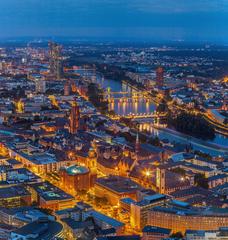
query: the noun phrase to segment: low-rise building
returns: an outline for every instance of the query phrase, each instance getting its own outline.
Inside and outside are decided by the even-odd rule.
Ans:
[[[92,211],[87,211],[84,216],[85,219],[89,217],[92,217],[95,221],[96,224],[102,229],[107,229],[114,228],[116,230],[116,234],[118,235],[122,233],[123,233],[125,225],[125,224],[115,219],[101,213],[94,210],[90,210]]]
[[[0,207],[5,207],[9,208],[18,207],[31,204],[31,195],[29,191],[27,191],[25,187],[21,186],[12,186],[10,187],[0,188]]]
[[[228,182],[228,175],[226,174],[219,174],[208,178],[208,184],[209,188],[213,188]]]
[[[40,211],[41,210],[36,209],[33,207],[28,207],[8,208],[3,207],[1,208],[0,209],[0,216],[1,222],[6,224],[9,225],[17,227],[21,227],[29,223],[40,220],[54,220],[54,217],[45,213]]]
[[[142,236],[142,240],[158,240],[166,238],[168,238],[171,233],[171,230],[169,229],[157,227],[151,226],[145,226],[142,230],[143,235]]]
[[[171,229],[173,233],[174,232],[182,232],[183,235],[186,230],[217,230],[221,227],[225,227],[228,226],[228,214],[227,210],[222,208],[220,209],[213,208],[191,207],[188,203],[175,200],[173,200],[168,203],[158,206],[151,208],[148,215],[148,225]]]
[[[133,181],[128,178],[117,176],[111,176],[107,177],[99,178],[96,180],[95,187],[95,195],[99,197],[106,197],[109,202],[113,205],[117,205],[119,203],[120,199],[128,197],[133,198],[131,199],[136,200],[137,193],[137,189],[138,190],[142,188],[140,185]]]
[[[53,221],[37,221],[28,224],[18,229],[11,232],[11,239],[16,240],[20,240],[39,239],[52,239],[55,237],[62,237],[63,235],[63,227],[60,223]]]
[[[65,231],[66,235],[64,236],[68,238],[66,239],[76,239],[84,237],[85,237],[86,240],[86,236],[84,235],[89,235],[87,239],[91,239],[95,237],[95,233],[94,229],[95,227],[92,221],[91,220],[79,221],[75,221],[74,219],[70,218],[63,218],[61,220],[64,226]],[[86,232],[87,231],[89,232]]]
[[[60,180],[62,185],[63,183],[63,187],[67,189],[71,192],[74,193],[78,191],[85,190],[89,190],[92,185],[93,187],[93,182],[91,177],[90,170],[87,168],[82,166],[74,165],[73,166],[62,168],[60,171]]]
[[[60,210],[62,209],[71,207],[75,205],[74,197],[68,194],[62,190],[47,182],[42,182],[44,183],[37,183],[29,186],[28,188],[32,195],[32,199],[33,201],[38,203],[41,208],[48,208],[54,210]]]
[[[168,196],[161,194],[153,194],[155,195],[147,196],[141,201],[137,202],[132,202],[130,205],[130,222],[132,227],[140,230],[145,226],[147,225],[148,221],[148,216],[149,208],[150,210],[153,206],[157,206],[169,200]]]
[[[14,226],[3,223],[0,223],[0,239],[10,239],[10,235],[12,231],[16,230],[16,226],[15,228]]]

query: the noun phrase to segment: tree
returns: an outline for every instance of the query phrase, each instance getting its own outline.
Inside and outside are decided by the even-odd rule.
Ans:
[[[35,117],[34,115],[34,121],[41,121],[41,120],[40,116],[36,115]]]
[[[103,94],[103,90],[98,88],[96,84],[92,83],[91,82],[88,86],[88,95],[89,99],[94,105],[96,107],[102,112],[104,112],[104,113],[108,111],[108,102],[104,100]]]
[[[102,197],[100,200],[101,205],[107,205],[108,203],[108,199],[106,197]]]
[[[131,119],[123,117],[121,117],[120,120],[120,122],[124,124],[129,127],[133,127],[131,126],[133,125]]]
[[[179,239],[183,239],[183,234],[181,232],[178,232],[174,233],[169,237]]]
[[[106,120],[101,120],[96,123],[96,128],[99,127],[104,126],[104,124],[108,121]]]
[[[169,102],[170,101],[172,101],[172,97],[170,95],[170,91],[168,90],[166,90],[164,95],[164,99]]]
[[[77,195],[80,197],[82,197],[86,195],[87,191],[83,189],[84,190],[79,190],[77,191]]]
[[[198,138],[205,139],[214,139],[215,135],[215,131],[214,129],[201,115],[197,114],[197,115],[189,113],[183,112],[181,112],[178,116],[174,117],[173,116],[169,116],[168,121],[169,124],[174,127],[177,131],[185,133]]]
[[[195,154],[208,160],[212,160],[212,156],[210,154],[206,153],[196,150],[195,149],[194,154]]]
[[[108,114],[111,116],[115,116],[115,111],[111,110],[107,112],[109,113]]]
[[[33,201],[31,204],[32,208],[33,207],[39,206],[38,205],[37,201]]]
[[[133,136],[128,132],[122,132],[118,135],[121,137],[124,137],[126,140],[127,141],[132,143],[135,142],[135,137]]]
[[[208,189],[209,185],[208,184],[208,180],[205,176],[204,174],[199,173],[194,176],[194,181],[195,185],[203,188]]]
[[[159,112],[166,112],[168,109],[168,107],[165,101],[166,100],[162,100],[162,102],[157,106],[156,111]]]
[[[48,215],[52,215],[53,214],[53,210],[46,208],[41,208],[37,207],[36,209],[37,209],[44,213]]]
[[[159,138],[156,136],[156,137],[148,139],[150,140],[147,142],[155,146],[161,147],[162,145]]]
[[[186,172],[185,170],[179,167],[172,169],[171,171],[175,173],[182,175],[180,176],[185,176]]]
[[[139,134],[139,141],[142,143],[146,143],[147,141],[147,136],[143,134]]]
[[[108,201],[106,197],[95,197],[95,204],[98,206],[102,206],[107,205]]]

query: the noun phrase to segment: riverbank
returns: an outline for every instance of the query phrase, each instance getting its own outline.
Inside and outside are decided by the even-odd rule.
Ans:
[[[219,144],[213,143],[209,141],[205,141],[197,138],[195,138],[191,136],[178,132],[172,129],[167,128],[163,128],[155,126],[154,128],[158,130],[169,134],[176,138],[180,139],[181,140],[187,141],[187,142],[200,147],[206,148],[213,151],[219,152],[222,154],[228,154],[228,147]]]
[[[187,144],[191,143],[195,150],[202,151],[209,154],[213,156],[223,155],[227,154],[228,150],[224,147],[228,145],[228,139],[222,135],[216,133],[216,136],[213,142],[209,142],[194,138],[183,134],[178,132],[174,132],[164,131],[164,129],[155,129],[157,136],[161,139],[167,139],[171,142],[174,142]],[[131,112],[136,113],[134,112],[141,113],[147,113],[155,110],[155,105],[148,107],[146,103],[130,104],[132,103],[126,104],[122,104],[115,102],[112,107],[118,115],[127,114]],[[125,80],[121,82],[110,79],[103,79],[102,83],[98,80],[102,87],[105,88],[110,87],[112,90],[117,92],[122,91],[141,91],[137,87]]]

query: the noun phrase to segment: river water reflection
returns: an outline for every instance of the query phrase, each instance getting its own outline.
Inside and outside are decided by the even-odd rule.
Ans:
[[[117,114],[122,115],[126,115],[132,113],[138,114],[149,113],[153,112],[156,108],[156,104],[152,102],[148,102],[144,99],[140,99],[136,102],[133,101],[121,102],[117,100],[109,104],[109,109],[114,110]],[[160,130],[154,129],[152,125],[147,123],[147,129],[153,136],[157,136],[162,139],[167,139],[171,141],[179,142],[183,144],[191,143],[194,149],[203,151],[213,155],[225,155],[225,152],[214,149],[209,148],[202,145],[198,143],[195,143],[188,138],[188,139]],[[131,93],[135,91],[131,87],[126,85],[121,82],[109,79],[97,78],[97,82],[105,89],[110,88],[110,91],[115,92],[127,92]],[[213,143],[226,147],[228,146],[228,138],[220,134],[216,134],[215,140],[210,141],[206,141]],[[116,94],[115,97],[119,97],[124,96],[120,94]],[[143,129],[142,125],[140,129]],[[228,148],[227,151],[228,153]]]

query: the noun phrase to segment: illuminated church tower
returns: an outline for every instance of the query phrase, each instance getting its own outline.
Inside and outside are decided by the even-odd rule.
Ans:
[[[79,108],[76,102],[75,101],[72,105],[71,111],[70,114],[70,126],[69,126],[70,128],[69,129],[71,134],[75,134],[79,128],[80,113]]]
[[[137,133],[135,145],[135,153],[138,154],[140,150],[140,146],[139,137],[138,133]]]
[[[166,190],[165,187],[165,169],[163,168],[158,168],[157,166],[156,171],[156,183],[157,191],[158,189],[159,193],[164,194]]]
[[[19,99],[19,101],[15,103],[16,108],[16,112],[19,113],[23,113],[24,111],[24,104],[21,99],[20,101]]]
[[[127,174],[129,178],[129,173],[131,173],[131,172],[134,168],[137,164],[138,165],[139,156],[140,148],[139,136],[138,133],[137,133],[135,145],[135,150],[133,154],[133,158],[132,158],[134,162],[133,163],[130,167],[129,171],[126,172],[128,172]]]
[[[64,85],[64,96],[69,96],[70,94],[70,84],[67,80]]]

